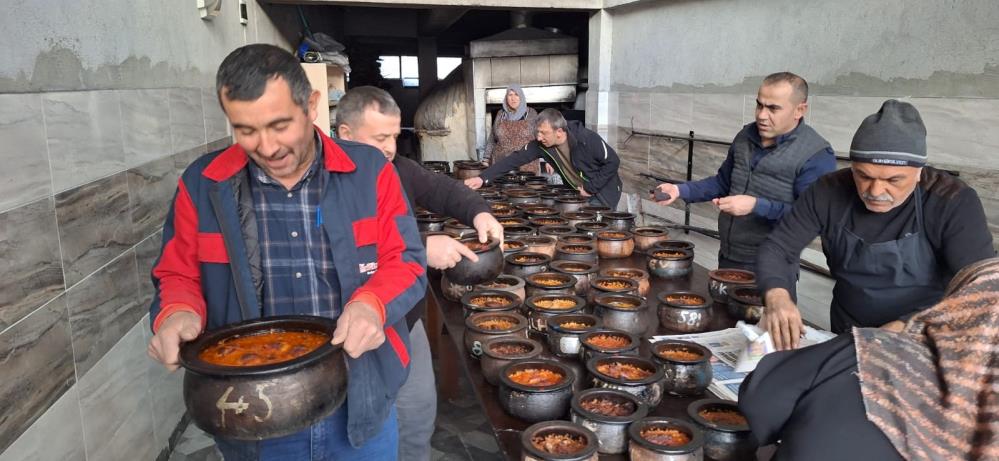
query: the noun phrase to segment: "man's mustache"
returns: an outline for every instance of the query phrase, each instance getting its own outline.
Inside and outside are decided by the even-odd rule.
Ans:
[[[865,192],[861,196],[864,201],[871,202],[884,202],[891,203],[894,201],[893,197],[888,194],[887,193],[875,196]]]

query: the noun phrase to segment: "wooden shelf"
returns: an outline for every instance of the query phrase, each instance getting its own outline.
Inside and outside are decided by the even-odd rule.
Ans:
[[[330,116],[330,109],[336,107],[337,103],[330,104],[329,99],[329,94],[331,90],[337,90],[343,92],[346,90],[346,80],[344,71],[340,67],[323,63],[302,63],[303,70],[304,69],[312,87],[320,92],[320,96],[318,112],[315,124],[318,126],[327,128],[328,132],[332,131]]]

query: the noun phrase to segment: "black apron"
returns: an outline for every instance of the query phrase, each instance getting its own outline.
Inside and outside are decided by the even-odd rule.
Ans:
[[[831,328],[834,333],[842,333],[854,326],[865,327],[877,327],[911,313],[933,305],[943,298],[945,281],[933,249],[925,234],[923,223],[922,191],[918,186],[914,192],[915,218],[913,225],[897,240],[869,243],[846,228],[853,208],[848,207],[833,230],[829,245],[825,245],[829,268],[835,280],[831,309]]]

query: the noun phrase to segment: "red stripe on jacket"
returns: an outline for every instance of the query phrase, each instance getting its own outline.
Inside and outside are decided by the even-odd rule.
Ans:
[[[398,356],[403,367],[407,367],[410,361],[410,357],[404,343],[394,327],[390,327],[385,330],[386,337],[392,347]]]
[[[174,202],[172,215],[174,234],[164,247],[159,262],[153,269],[153,275],[159,282],[162,309],[153,321],[153,330],[157,331],[162,319],[179,310],[188,310],[200,316],[203,329],[207,321],[206,307],[200,283],[201,275],[198,257],[198,219],[197,212],[183,179],[178,182],[178,190]]]
[[[391,163],[386,163],[379,174],[376,184],[376,192],[378,199],[376,216],[378,237],[377,242],[377,270],[373,276],[355,292],[351,299],[355,300],[361,293],[371,293],[382,303],[376,307],[384,320],[385,316],[385,306],[415,283],[416,279],[425,272],[420,263],[403,261],[402,255],[407,248],[395,219],[408,214],[408,206],[397,174]]]

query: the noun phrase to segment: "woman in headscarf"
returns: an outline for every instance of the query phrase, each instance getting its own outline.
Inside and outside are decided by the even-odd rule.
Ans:
[[[507,87],[501,110],[497,112],[494,120],[491,139],[487,144],[485,151],[485,158],[488,164],[492,165],[516,150],[522,149],[536,137],[534,123],[537,113],[534,109],[528,107],[522,88],[518,85],[514,84]],[[539,160],[520,166],[521,171],[531,172],[535,174],[539,174]]]
[[[779,442],[775,459],[841,460],[845,459],[972,460],[999,460],[999,257],[972,264],[959,272],[952,280],[941,303],[915,314],[898,332],[875,328],[858,328],[825,343],[795,351],[769,353],[741,385],[739,406],[749,421],[754,436],[761,445]]]

